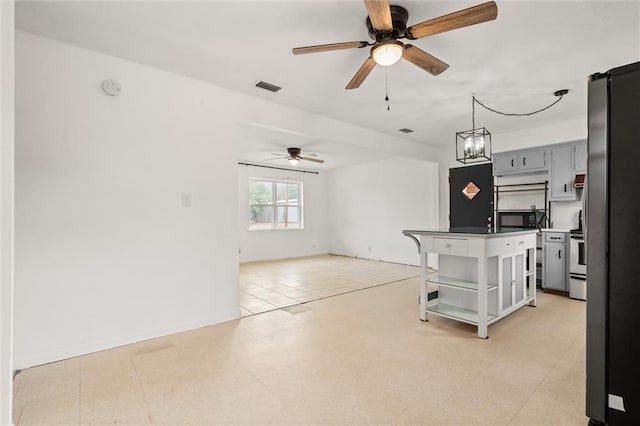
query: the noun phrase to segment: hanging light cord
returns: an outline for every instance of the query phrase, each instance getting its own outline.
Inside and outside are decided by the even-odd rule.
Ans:
[[[475,130],[475,104],[477,101],[474,94],[472,96],[472,129]]]
[[[568,89],[562,89],[553,93],[558,98],[549,105],[537,110],[531,112],[525,113],[508,113],[497,110],[487,106],[476,98],[474,94],[472,96],[474,106],[476,102],[481,106],[490,111],[504,116],[530,116],[544,111],[550,108],[562,100],[563,96],[568,93]],[[471,110],[474,111],[474,109]]]

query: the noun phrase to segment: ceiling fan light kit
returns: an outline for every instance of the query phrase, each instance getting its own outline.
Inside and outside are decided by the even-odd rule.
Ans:
[[[402,57],[404,49],[404,45],[402,43],[395,40],[389,39],[374,46],[371,50],[371,55],[373,59],[378,65],[385,66],[390,66],[399,61]]]
[[[263,161],[280,160],[286,159],[291,166],[297,166],[302,160],[309,161],[322,164],[324,160],[317,158],[317,154],[309,153],[301,156],[301,149],[297,147],[288,147],[287,150],[287,154],[288,155],[265,160]],[[273,155],[280,155],[277,153],[273,153]]]
[[[394,64],[403,58],[434,76],[439,74],[448,68],[448,64],[411,44],[404,44],[397,40],[402,38],[413,40],[476,24],[493,20],[497,18],[497,7],[495,2],[491,1],[416,24],[408,27],[409,12],[403,7],[396,5],[390,5],[388,0],[364,0],[368,15],[365,21],[369,35],[375,42],[358,41],[299,47],[291,50],[295,55],[372,46],[369,56],[358,70],[346,87],[347,90],[358,88],[376,65],[388,67]]]

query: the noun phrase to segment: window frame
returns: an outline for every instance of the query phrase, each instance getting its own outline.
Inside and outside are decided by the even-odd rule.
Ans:
[[[248,206],[247,213],[248,225],[247,227],[248,231],[287,231],[304,230],[303,182],[299,181],[275,179],[256,177],[250,177],[247,186],[247,194]],[[271,203],[267,204],[263,203],[251,203],[250,194],[251,182],[267,182],[271,184],[272,190],[272,196]],[[271,222],[270,227],[252,227],[251,218],[251,208],[255,206],[265,208],[271,208]],[[278,215],[278,207],[284,207],[286,212],[289,207],[297,208],[299,220],[298,219],[299,226],[293,227],[279,226]],[[289,204],[289,199],[288,192],[283,205],[278,200],[278,184],[283,184],[288,185],[293,184],[297,185],[298,191],[298,203],[294,205]]]

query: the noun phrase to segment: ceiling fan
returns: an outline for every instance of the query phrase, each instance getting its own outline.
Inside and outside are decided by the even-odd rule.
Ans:
[[[368,15],[366,23],[370,36],[375,42],[359,41],[328,44],[293,48],[292,51],[294,55],[346,49],[361,48],[371,46],[370,55],[347,85],[345,89],[354,89],[359,87],[376,65],[389,66],[394,64],[401,58],[405,59],[429,73],[435,76],[446,70],[449,65],[415,46],[397,41],[403,38],[413,40],[448,31],[496,19],[497,15],[497,6],[494,0],[407,27],[409,13],[405,8],[395,5],[390,5],[388,0],[364,0]]]
[[[266,160],[267,161],[282,159],[287,159],[290,164],[294,166],[300,163],[300,161],[304,160],[319,163],[324,163],[324,160],[318,158],[314,158],[318,155],[311,153],[305,154],[303,157],[301,154],[301,149],[296,147],[288,147],[287,150],[288,155],[270,159]],[[280,153],[272,153],[272,155],[280,155]]]

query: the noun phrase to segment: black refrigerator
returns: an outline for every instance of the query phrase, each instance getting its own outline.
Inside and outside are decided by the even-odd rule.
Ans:
[[[586,413],[592,425],[640,425],[640,175],[640,62],[590,76],[588,86],[588,164],[586,198],[587,303],[586,377]]]

